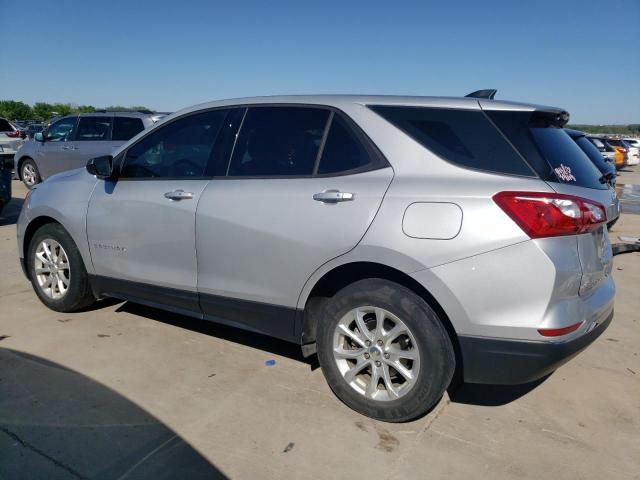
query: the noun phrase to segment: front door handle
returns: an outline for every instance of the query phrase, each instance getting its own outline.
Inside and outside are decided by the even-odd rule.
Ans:
[[[313,195],[313,199],[325,203],[335,203],[347,201],[352,201],[355,196],[353,193],[343,192],[336,190],[326,190],[322,192]]]
[[[175,190],[170,192],[166,192],[164,195],[165,198],[176,201],[188,199],[192,199],[193,197],[193,193],[191,192],[185,192],[184,190],[178,189],[180,190]]]

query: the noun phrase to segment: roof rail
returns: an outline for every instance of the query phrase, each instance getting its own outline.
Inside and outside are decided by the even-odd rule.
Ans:
[[[472,98],[487,99],[494,99],[495,96],[497,92],[497,89],[481,89],[483,90],[478,90],[471,93],[467,95],[464,96],[466,97]]]

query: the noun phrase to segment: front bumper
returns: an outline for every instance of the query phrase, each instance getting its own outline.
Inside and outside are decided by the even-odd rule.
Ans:
[[[527,383],[539,379],[552,372],[578,354],[599,337],[610,324],[614,315],[612,311],[600,321],[595,322],[595,326],[586,333],[571,340],[563,342],[541,342],[518,340],[510,340],[484,337],[458,336],[462,355],[465,382],[473,383],[511,385]]]

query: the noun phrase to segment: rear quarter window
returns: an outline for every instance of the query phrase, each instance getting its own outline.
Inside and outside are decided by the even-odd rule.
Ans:
[[[534,172],[491,123],[482,111],[436,108],[393,106],[374,106],[370,108],[441,158],[462,167],[504,174],[523,176],[536,176]]]

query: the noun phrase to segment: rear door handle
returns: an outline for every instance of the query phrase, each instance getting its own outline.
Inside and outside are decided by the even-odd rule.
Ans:
[[[343,192],[336,190],[326,190],[322,192],[313,195],[313,199],[325,203],[335,203],[354,200],[355,195],[353,193]]]
[[[165,198],[176,201],[180,200],[191,199],[193,198],[193,193],[191,192],[185,192],[184,190],[178,189],[180,190],[175,190],[170,192],[166,192],[164,195]]]

